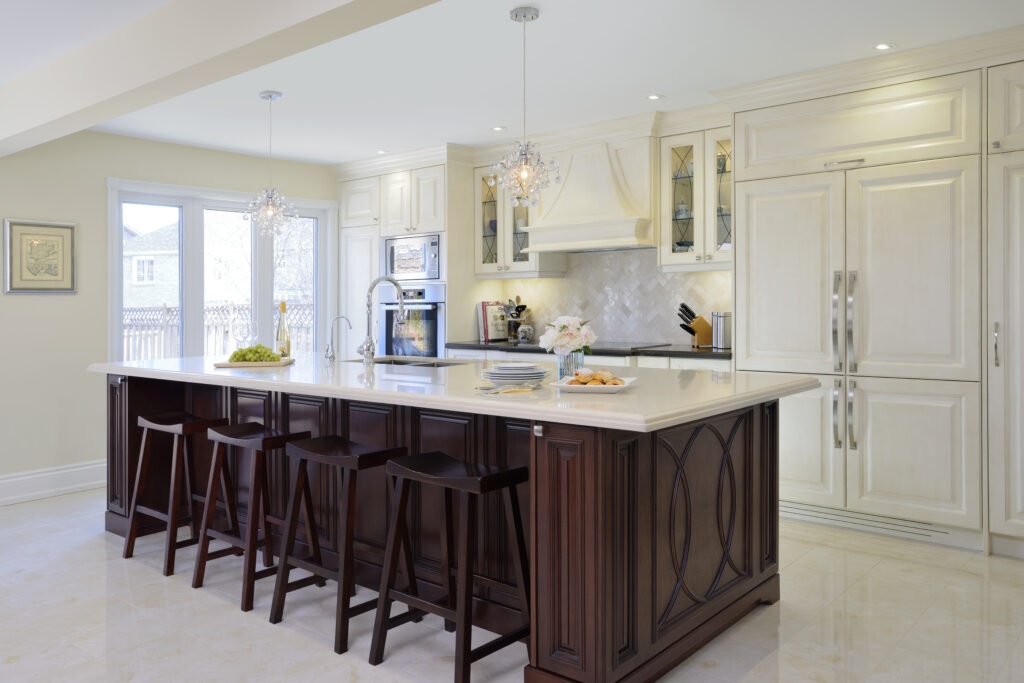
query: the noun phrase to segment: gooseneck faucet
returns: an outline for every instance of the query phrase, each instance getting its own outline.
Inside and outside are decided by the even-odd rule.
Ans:
[[[325,358],[330,362],[335,362],[336,357],[333,345],[335,337],[335,323],[339,320],[343,318],[346,322],[350,331],[352,329],[352,325],[349,319],[344,315],[340,315],[333,318],[331,325],[329,342],[325,350]]]
[[[404,302],[404,290],[401,285],[396,279],[386,276],[381,276],[371,282],[367,292],[367,336],[363,343],[357,348],[357,352],[363,356],[364,363],[369,364],[373,363],[375,352],[375,345],[372,334],[372,316],[373,312],[372,297],[373,292],[377,285],[385,281],[393,284],[397,291],[398,309],[395,325],[397,327],[405,323],[406,317]]]

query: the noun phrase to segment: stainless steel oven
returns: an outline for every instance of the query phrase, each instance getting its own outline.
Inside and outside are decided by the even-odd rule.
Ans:
[[[380,354],[387,355],[437,357],[443,355],[445,335],[445,285],[432,284],[404,289],[404,303],[407,316],[405,323],[396,328],[395,323],[399,308],[395,288],[391,286],[382,286],[380,293],[379,316],[379,334]]]
[[[384,240],[385,274],[399,281],[416,280],[440,280],[440,236],[436,234],[391,238]]]

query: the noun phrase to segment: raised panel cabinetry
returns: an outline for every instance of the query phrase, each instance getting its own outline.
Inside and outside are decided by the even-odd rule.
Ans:
[[[743,112],[736,115],[735,155],[737,181],[875,165],[979,153],[981,144],[981,80],[979,70],[955,74],[785,105]]]
[[[402,171],[381,176],[381,225],[380,232],[382,236],[391,236],[402,235],[410,232],[411,218],[411,175],[409,171]]]
[[[340,203],[340,224],[341,228],[372,226],[378,226],[380,218],[380,177],[372,177],[341,182],[339,187]]]
[[[989,152],[1000,153],[1020,150],[1024,150],[1024,62],[1017,62],[988,69],[988,130]]]
[[[410,231],[423,233],[430,232],[440,232],[445,230],[446,220],[445,166],[439,165],[431,167],[413,170],[411,174],[411,216]]]
[[[836,376],[817,376],[820,386],[810,391],[779,399],[779,448],[784,457],[780,458],[779,473],[779,499],[833,507],[843,507],[845,503],[845,456],[843,445],[845,438],[845,397],[843,378]]]
[[[356,349],[363,339],[366,322],[366,286],[379,275],[379,248],[380,242],[377,227],[365,227],[340,230],[339,313],[349,318],[350,326],[339,320],[335,326],[337,339],[332,340],[338,360],[354,359],[359,357],[356,353]]]

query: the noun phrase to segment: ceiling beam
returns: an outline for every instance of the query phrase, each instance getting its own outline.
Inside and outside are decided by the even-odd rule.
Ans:
[[[95,125],[356,32],[434,3],[439,0],[249,0],[174,0],[159,9],[53,61],[0,86],[0,157],[94,126]]]

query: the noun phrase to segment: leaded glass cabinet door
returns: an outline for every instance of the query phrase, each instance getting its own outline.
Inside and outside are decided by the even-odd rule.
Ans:
[[[704,132],[698,132],[662,138],[661,145],[662,184],[661,237],[661,263],[666,264],[694,264],[703,263],[705,254],[704,235]]]
[[[512,206],[506,194],[502,193],[501,202],[505,205],[506,219],[503,226],[505,239],[505,264],[508,271],[527,271],[536,270],[536,257],[531,258],[530,254],[524,250],[529,247],[529,233],[524,229],[529,226],[530,212],[530,206]]]
[[[705,196],[705,260],[709,263],[731,263],[733,259],[733,164],[731,127],[724,127],[706,131],[705,136],[705,167],[706,171]]]
[[[503,266],[501,252],[503,248],[501,236],[501,223],[504,219],[504,208],[501,202],[500,191],[496,184],[491,186],[488,181],[491,177],[490,168],[477,168],[474,173],[474,185],[475,225],[474,234],[475,272],[479,274],[497,273]]]

